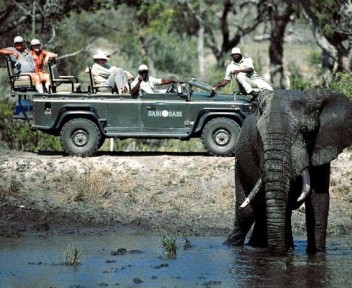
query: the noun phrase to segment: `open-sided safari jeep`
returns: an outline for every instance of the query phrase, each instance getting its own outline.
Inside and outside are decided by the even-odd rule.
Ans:
[[[117,138],[121,139],[132,138],[164,139],[169,138],[188,140],[192,138],[201,138],[204,147],[211,155],[224,156],[229,156],[233,155],[240,129],[245,117],[255,109],[250,101],[250,97],[238,93],[232,94],[222,94],[214,92],[211,86],[196,79],[188,81],[169,85],[164,93],[145,94],[136,96],[128,94],[98,93],[90,86],[87,91],[74,90],[75,86],[70,83],[72,90],[65,92],[55,92],[53,88],[47,93],[41,94],[23,91],[16,92],[18,99],[14,117],[20,119],[27,119],[32,128],[59,137],[63,149],[68,155],[86,156],[94,155],[104,142],[105,138]]]

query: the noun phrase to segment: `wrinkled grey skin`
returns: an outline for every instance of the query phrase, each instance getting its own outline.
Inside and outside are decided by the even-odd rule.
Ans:
[[[261,93],[257,113],[248,117],[243,124],[236,151],[235,172],[236,205],[234,229],[228,238],[227,244],[238,246],[244,245],[245,237],[254,222],[256,222],[248,244],[257,247],[267,247],[272,254],[284,254],[292,252],[294,248],[291,225],[291,218],[292,210],[298,208],[302,203],[298,203],[297,199],[302,190],[302,180],[301,173],[305,168],[309,168],[311,187],[310,192],[304,201],[305,203],[307,234],[307,253],[325,252],[327,222],[329,206],[329,192],[330,162],[337,157],[345,147],[352,145],[352,109],[350,101],[344,96],[328,89],[322,90],[311,89],[304,92],[281,90],[273,92],[265,91]],[[244,208],[239,208],[256,183],[260,176],[264,185],[249,205]]]

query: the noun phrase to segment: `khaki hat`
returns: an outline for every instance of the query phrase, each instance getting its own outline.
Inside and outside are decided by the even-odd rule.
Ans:
[[[15,37],[14,38],[14,43],[23,43],[24,41],[24,40],[21,36],[17,36]]]
[[[231,55],[235,54],[239,54],[242,55],[241,50],[239,47],[234,47],[233,49],[232,47],[231,54]]]
[[[32,39],[30,45],[31,43],[31,46],[37,45],[41,45],[41,44],[40,40],[36,39]]]
[[[93,59],[102,59],[107,60],[109,59],[107,55],[105,53],[101,52],[98,53],[94,55],[93,54]]]

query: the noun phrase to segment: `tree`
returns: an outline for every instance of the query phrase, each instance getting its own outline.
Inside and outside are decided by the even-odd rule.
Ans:
[[[240,43],[242,37],[251,33],[257,28],[259,24],[263,22],[265,15],[256,7],[261,7],[266,1],[238,1],[225,0],[222,5],[222,9],[218,18],[219,23],[213,27],[214,23],[208,23],[207,35],[209,35],[206,39],[207,46],[211,49],[218,62],[223,65],[223,56],[227,54],[232,48]],[[220,42],[218,36],[215,34],[220,33]],[[213,15],[218,15],[212,11]]]
[[[322,50],[322,67],[324,72],[326,84],[327,86],[331,81],[331,73],[344,71],[349,73],[351,70],[351,65],[352,45],[351,40],[352,30],[351,17],[352,7],[351,0],[326,0],[322,1],[306,0],[297,0],[298,4],[302,7],[309,22],[317,43]]]
[[[284,47],[283,49],[284,39],[285,33],[287,25],[291,20],[294,13],[293,7],[290,3],[286,3],[281,1],[271,1],[266,4],[265,11],[267,14],[271,24],[270,43],[269,49],[270,65],[270,75],[271,81],[275,87],[288,88],[286,79],[284,74],[283,57]]]
[[[49,38],[47,40],[55,38],[55,31],[58,24],[62,19],[68,16],[70,12],[74,12],[78,13],[85,10],[90,11],[94,11],[98,9],[106,8],[112,6],[112,1],[108,1],[100,0],[96,1],[92,0],[70,0],[55,1],[45,0],[35,0],[31,1],[21,0],[2,0],[0,3],[0,35],[7,35],[24,34],[33,36],[36,35],[42,35]]]

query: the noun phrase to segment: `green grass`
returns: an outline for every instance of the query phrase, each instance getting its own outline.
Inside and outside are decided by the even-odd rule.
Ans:
[[[177,255],[178,246],[177,243],[177,236],[174,234],[170,234],[165,231],[162,231],[161,244],[165,254],[167,258],[175,258]]]
[[[82,253],[81,252],[81,251],[76,244],[73,244],[69,243],[64,253],[65,262],[64,263],[69,266],[76,266],[80,263],[79,261]]]

